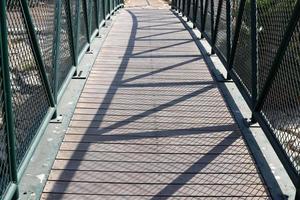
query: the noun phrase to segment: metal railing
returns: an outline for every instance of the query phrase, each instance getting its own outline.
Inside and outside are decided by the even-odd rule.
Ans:
[[[297,189],[297,198],[299,198],[300,182],[300,18],[300,0],[173,0],[172,7],[184,16],[194,24],[194,28],[198,28],[201,33],[202,37],[208,41],[212,48],[212,54],[216,54],[223,63],[227,70],[227,79],[232,79],[236,84],[252,111],[252,121],[260,124],[286,169]]]
[[[0,114],[0,199],[18,198],[18,183],[29,162],[34,150],[48,123],[56,114],[56,107],[66,87],[74,74],[82,57],[89,48],[90,43],[96,36],[101,28],[116,10],[123,6],[123,0],[1,0],[0,9]]]

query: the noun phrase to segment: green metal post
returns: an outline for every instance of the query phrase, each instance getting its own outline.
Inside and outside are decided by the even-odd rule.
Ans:
[[[215,4],[214,6],[214,0],[211,0],[211,37],[212,37],[211,39],[212,43],[211,50],[211,54],[214,54],[215,53],[214,50],[215,47],[213,43],[213,40],[214,30],[215,32],[214,27],[214,14],[215,16],[214,9]]]
[[[53,59],[54,79],[54,83],[53,92],[54,96],[55,104],[57,104],[58,98],[58,86],[59,72],[58,74],[59,62],[60,41],[61,33],[61,16],[62,8],[61,10],[62,5],[62,1],[60,0],[56,0],[55,19],[55,38],[53,46]],[[53,115],[53,119],[57,118],[57,110],[56,110]]]
[[[12,95],[10,79],[9,61],[8,44],[8,34],[7,30],[6,11],[6,0],[2,0],[0,3],[0,41],[2,68],[3,83],[4,89],[4,93],[6,124],[6,129],[8,136],[8,148],[10,168],[11,177],[13,182],[18,185],[17,167],[16,156],[16,137],[14,127],[14,119],[12,101]],[[17,187],[14,195],[14,199],[18,199],[18,189]]]
[[[190,21],[190,8],[192,4],[191,5],[191,0],[187,0],[187,14],[186,18],[187,16],[187,21]]]
[[[192,19],[193,23],[193,28],[196,28],[196,24],[197,16],[198,12],[199,0],[194,0],[194,4],[193,15],[193,21]]]
[[[217,13],[216,17],[216,21],[214,30],[212,38],[212,47],[215,48],[217,37],[218,31],[220,20],[222,10],[223,0],[219,0],[218,5]]]
[[[31,18],[27,0],[20,0],[21,5],[23,13],[25,20],[26,26],[29,34],[30,42],[31,40],[34,56],[34,57],[38,66],[40,74],[41,74],[42,81],[45,87],[49,102],[51,107],[56,107],[55,102],[52,91],[47,75],[43,61],[41,52],[37,38],[35,31],[35,27],[34,26]]]
[[[76,25],[75,30],[76,30],[75,39],[75,45],[76,49],[75,47],[76,55],[75,53],[76,57],[76,66],[78,66],[79,62],[79,43],[80,27],[80,1],[83,1],[81,0],[76,0],[76,22],[75,27]]]
[[[67,18],[69,29],[70,30],[69,33],[69,38],[71,38],[71,50],[73,65],[76,66],[77,66],[76,55],[76,50],[74,49],[76,49],[75,45],[76,41],[74,35],[75,35],[74,30],[72,26],[73,25],[72,21],[71,8],[70,0],[66,0],[66,6],[65,4]]]
[[[252,112],[257,102],[258,81],[257,78],[258,80],[257,72],[258,74],[258,51],[257,46],[258,48],[257,41],[257,7],[256,0],[252,0],[251,3],[251,58],[252,56],[251,63],[252,61],[251,65],[252,71],[251,70],[252,76]],[[256,121],[254,116],[252,113],[251,121],[252,123],[256,123]]]
[[[204,32],[205,28],[206,18],[207,18],[208,6],[208,1],[210,0],[205,0],[205,5],[203,13],[202,24],[202,28],[201,32]]]
[[[94,3],[96,7],[96,23],[98,28],[98,32],[97,36],[101,35],[100,34],[100,28],[99,24],[100,26],[99,14],[100,10],[99,7],[100,5],[98,0],[92,0],[96,3]]]
[[[90,15],[91,17],[91,9],[90,11],[91,6],[90,5],[91,3],[89,2],[89,6],[87,6],[87,1],[89,1],[91,0],[83,0],[83,4],[84,16],[87,33],[87,40],[89,45],[88,50],[89,51],[90,51],[91,37],[91,30],[90,25],[91,27],[90,23],[91,19]]]

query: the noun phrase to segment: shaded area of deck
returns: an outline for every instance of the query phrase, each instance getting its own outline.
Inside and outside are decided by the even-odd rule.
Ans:
[[[268,199],[269,195],[254,161],[230,112],[197,47],[192,38],[181,23],[168,9],[142,8],[133,7],[122,10],[118,16],[90,74],[82,93],[65,137],[45,187],[42,199],[167,199],[191,199],[196,196],[200,199],[225,198],[236,199]]]

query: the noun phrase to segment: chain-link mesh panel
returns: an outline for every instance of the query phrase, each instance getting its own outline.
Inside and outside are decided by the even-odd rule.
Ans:
[[[109,9],[110,11],[110,4],[109,6],[110,2],[109,4],[110,0],[106,0],[105,3],[106,16],[110,13]]]
[[[223,0],[222,4],[221,5],[221,10],[219,22],[218,26],[218,30],[216,40],[216,47],[222,55],[225,60],[226,60],[227,56],[227,26],[226,21],[227,23],[226,5],[226,0]],[[217,7],[218,7],[218,1],[215,0],[215,2],[214,6]],[[215,13],[215,17],[217,14],[217,10]]]
[[[211,19],[212,15],[211,4],[211,0],[203,0],[205,1],[204,6],[204,8],[207,7],[207,11],[205,19],[204,30],[204,31],[208,38],[207,38],[210,42],[212,38],[211,30],[212,26]],[[205,16],[205,13],[204,14]]]
[[[201,2],[201,0],[195,0],[198,1],[197,13],[196,20],[196,24],[198,28],[200,28],[202,24],[201,23],[202,18],[201,11],[202,13],[201,9],[201,5],[200,5],[202,2],[202,7],[203,5],[203,1]]]
[[[194,4],[195,0],[189,0],[190,2],[190,4],[188,5],[190,5],[188,9],[189,9],[189,16],[188,14],[189,19],[191,19],[192,21],[193,17],[193,13],[194,9],[193,11],[194,7]]]
[[[280,69],[276,76],[263,107],[262,111],[274,133],[277,138],[290,159],[290,160],[300,176],[300,78],[299,80],[300,74],[300,20],[290,42],[280,67]]]
[[[271,0],[257,4],[258,12],[258,44],[259,66],[258,70],[259,74],[259,90],[260,92],[265,82],[277,51],[284,34],[286,27],[291,16],[295,1],[296,0]]]
[[[31,12],[33,22],[35,26],[36,30],[36,34],[39,42],[42,55],[47,74],[48,74],[49,80],[53,81],[54,77],[53,70],[53,57],[52,52],[53,48],[54,26],[55,4],[55,0],[37,0],[33,1],[29,1],[29,8]]]
[[[74,34],[74,38],[76,34],[75,34],[77,30],[77,28],[76,23],[77,25],[76,12],[78,10],[76,10],[78,2],[79,1],[69,1],[70,3],[71,19],[72,23],[72,29]]]
[[[22,14],[20,2],[16,0],[10,6],[7,13],[8,35],[9,55],[12,95],[15,120],[16,144],[17,164],[20,164],[39,128],[47,112],[49,105],[45,89],[41,79],[37,64],[36,64],[32,47]]]
[[[91,17],[92,15],[91,24],[91,33],[92,33],[98,28],[97,21],[97,8],[95,0],[92,0],[91,3],[92,4],[91,7],[91,13],[92,11]]]
[[[104,20],[105,16],[104,11],[105,7],[104,4],[104,0],[98,0],[99,12],[98,13],[99,19],[99,23],[100,23]]]
[[[2,73],[3,75],[1,64],[2,62],[1,57],[2,53],[0,48],[0,198],[1,200],[4,194],[4,193],[8,186],[11,181],[10,171],[10,167],[8,155],[8,140],[6,131],[6,127],[4,103],[4,97],[3,84]]]
[[[185,16],[187,16],[188,8],[188,1],[191,1],[189,0],[184,0],[183,4],[184,2],[184,7],[183,12]]]
[[[250,3],[251,2],[247,1],[243,14],[241,27],[235,55],[234,60],[233,67],[234,65],[234,70],[240,79],[242,84],[246,87],[245,88],[250,95],[251,93],[251,87],[252,73],[251,50],[251,18],[250,7]]]
[[[60,89],[70,70],[72,66],[72,62],[71,45],[71,40],[70,36],[71,28],[70,24],[68,24],[67,13],[68,12],[67,7],[67,0],[62,0],[62,4],[61,21],[60,40],[60,44],[59,61],[59,66],[58,88]]]
[[[80,7],[79,18],[80,16],[80,31],[78,41],[78,53],[80,53],[83,49],[84,47],[87,43],[87,34],[86,23],[87,19],[86,21],[86,16],[84,12],[85,7],[84,2],[86,0],[81,0],[80,3],[81,4]]]

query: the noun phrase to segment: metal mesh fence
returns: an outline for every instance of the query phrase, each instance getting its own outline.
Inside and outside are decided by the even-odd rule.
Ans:
[[[92,15],[91,24],[91,33],[92,33],[96,30],[98,26],[97,22],[96,18],[97,20],[97,9],[96,5],[97,7],[95,0],[92,0],[91,3],[91,13],[92,11],[91,17]]]
[[[283,37],[284,32],[287,25],[291,16],[294,5],[295,0],[271,0],[264,3],[258,4],[258,50],[259,60],[258,58],[259,63],[258,67],[259,75],[259,92],[262,88],[269,73],[272,62],[274,59],[278,48],[281,41]]]
[[[0,199],[2,199],[3,195],[9,184],[11,182],[10,169],[8,154],[8,139],[6,131],[6,125],[4,103],[4,95],[2,74],[2,69],[1,62],[2,64],[1,51],[1,47],[0,49],[0,99]]]
[[[300,21],[298,21],[297,27],[293,34],[293,35],[281,64],[279,71],[276,77],[262,109],[262,112],[273,131],[275,136],[279,141],[291,162],[300,175],[300,78]]]
[[[67,5],[66,0],[62,0],[62,6],[61,21],[60,40],[60,47],[59,62],[59,66],[58,89],[60,89],[70,70],[72,66],[72,62],[71,45],[71,39],[69,36],[70,30],[71,32],[71,27],[68,23],[67,14],[68,10],[67,9]]]
[[[80,7],[79,16],[80,20],[79,24],[80,26],[80,30],[78,38],[78,53],[80,53],[83,49],[84,47],[87,43],[87,34],[86,21],[86,16],[84,12],[85,6],[85,0],[80,0]]]
[[[242,19],[241,29],[240,30],[239,39],[237,45],[236,54],[235,54],[233,66],[234,66],[234,70],[240,79],[242,83],[245,87],[248,93],[251,94],[251,90],[252,70],[251,61],[252,57],[251,56],[251,19],[250,6],[250,2],[249,2],[247,3],[246,3]]]
[[[207,38],[210,42],[212,39],[212,31],[211,33],[212,27],[211,18],[212,18],[211,1],[212,0],[205,0],[204,9],[207,9],[206,16],[203,17],[205,17],[204,32],[207,36]]]
[[[53,61],[52,52],[53,48],[54,26],[55,4],[55,0],[38,0],[34,1],[31,1],[29,5],[30,10],[34,25],[35,25],[36,30],[36,34],[38,38],[39,44],[40,42],[40,47],[44,61],[44,63],[46,70],[48,74],[49,80],[53,81],[54,77],[53,70]]]
[[[49,105],[45,89],[40,76],[40,72],[36,63],[27,28],[26,28],[19,1],[15,1],[12,9],[7,12],[8,35],[9,39],[8,43],[9,49],[9,58],[11,78],[11,82],[13,105],[13,109],[15,116],[15,123],[17,164],[20,164],[30,145],[35,135],[47,112]]]
[[[220,18],[219,20],[218,29],[216,37],[216,47],[222,55],[225,60],[226,60],[227,56],[227,26],[226,21],[227,23],[226,5],[226,0],[223,0],[221,6]],[[218,1],[214,0],[216,1],[214,5],[216,7],[218,7]],[[216,10],[215,15],[217,15],[217,11]],[[216,22],[216,19],[215,20]]]
[[[105,11],[104,13],[105,9],[104,11],[105,7],[104,4],[104,0],[98,0],[99,11],[101,12],[98,12],[99,18],[99,23],[101,23],[105,18]]]
[[[201,28],[199,27],[201,27],[202,13],[201,15],[202,11],[201,9],[203,6],[203,1],[199,0],[195,0],[198,1],[197,13],[196,18],[196,23],[197,27]]]

